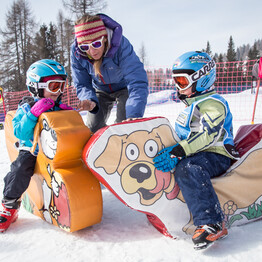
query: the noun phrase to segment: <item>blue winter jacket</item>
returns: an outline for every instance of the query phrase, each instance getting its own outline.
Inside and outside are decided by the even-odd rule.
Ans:
[[[30,111],[31,107],[40,99],[36,98],[27,96],[28,97],[23,97],[23,98],[20,102],[14,118],[13,117],[12,123],[14,131],[14,135],[19,139],[19,149],[30,150],[32,146],[34,131],[34,129],[38,121],[38,117],[34,116]],[[56,101],[56,105],[51,109],[47,111],[57,111],[62,110],[57,106],[62,102],[57,103]],[[37,156],[38,150],[38,146],[36,152],[33,153]]]
[[[122,35],[122,27],[116,22],[106,15],[99,14],[106,27],[108,35],[109,48],[103,57],[103,61],[101,67],[101,71],[102,77],[95,75],[93,67],[92,60],[84,53],[79,50],[76,39],[75,40],[71,48],[72,74],[73,81],[77,91],[77,95],[80,101],[87,99],[97,103],[97,107],[90,113],[96,113],[99,107],[98,100],[96,96],[96,89],[109,93],[111,93],[126,88],[128,89],[129,97],[126,103],[126,117],[129,118],[142,117],[146,106],[148,93],[148,79],[143,65],[134,51],[132,46],[128,40]]]

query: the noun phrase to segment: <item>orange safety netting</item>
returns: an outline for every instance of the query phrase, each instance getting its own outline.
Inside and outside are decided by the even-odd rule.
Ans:
[[[228,94],[232,97],[239,93],[245,92],[252,93],[252,68],[256,60],[250,60],[248,61],[244,61],[226,62],[216,63],[217,77],[215,84],[217,92],[223,95]],[[172,76],[172,72],[171,68],[151,68],[146,68],[149,84],[149,93],[151,94],[158,95],[157,92],[169,90],[171,95],[171,101],[180,102],[176,97],[176,93]],[[11,110],[16,110],[19,102],[22,97],[26,95],[30,95],[28,91],[14,92],[3,92],[4,104],[0,104],[0,116]],[[247,110],[245,104],[253,103],[252,97],[248,96],[239,96],[235,98],[236,107],[240,108],[236,111],[234,116],[235,120],[244,120],[241,116],[243,111]],[[67,87],[63,95],[62,101],[75,109],[79,101],[76,95],[75,87],[71,86]],[[258,108],[256,109],[262,111]]]

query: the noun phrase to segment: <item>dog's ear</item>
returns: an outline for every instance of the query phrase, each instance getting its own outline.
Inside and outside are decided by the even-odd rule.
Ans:
[[[165,147],[171,146],[175,144],[180,140],[176,134],[171,128],[170,126],[166,125],[162,125],[158,127],[153,129],[152,132],[155,132],[157,137],[159,137],[162,143]]]
[[[107,144],[103,152],[99,155],[97,159],[95,160],[94,165],[96,168],[101,167],[103,167],[108,174],[113,174],[118,168],[121,158],[122,150],[124,141],[126,140],[127,135],[120,136],[116,135],[111,135],[113,136],[110,136],[107,142]]]

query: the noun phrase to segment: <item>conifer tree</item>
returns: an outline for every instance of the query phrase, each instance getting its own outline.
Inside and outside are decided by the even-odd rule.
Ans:
[[[223,54],[221,52],[218,57],[218,62],[223,62]]]
[[[233,40],[232,36],[231,35],[228,43],[228,48],[226,57],[228,62],[232,61],[236,61],[236,53]]]
[[[36,33],[35,41],[37,44],[35,47],[35,54],[36,60],[42,59],[44,58],[48,58],[49,56],[49,51],[47,47],[48,45],[47,39],[47,35],[48,27],[44,24],[40,26],[39,32]]]
[[[211,46],[210,45],[209,41],[207,41],[207,44],[205,52],[211,56],[212,56]]]
[[[256,46],[256,43],[254,43],[253,47],[251,47],[248,53],[248,57],[250,60],[254,60],[258,58],[259,54],[259,51]]]
[[[35,56],[36,60],[41,59],[51,59],[58,60],[59,56],[59,49],[57,41],[57,29],[55,25],[51,22],[50,23],[48,28],[44,23],[41,27],[39,31],[36,35],[35,40],[36,47],[35,45]]]

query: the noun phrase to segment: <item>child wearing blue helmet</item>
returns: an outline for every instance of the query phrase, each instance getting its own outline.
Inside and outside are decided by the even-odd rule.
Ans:
[[[2,203],[3,209],[0,213],[0,232],[7,230],[11,223],[15,222],[18,216],[18,213],[21,202],[20,198],[27,188],[34,171],[38,149],[38,147],[33,155],[30,151],[32,145],[34,130],[38,120],[38,117],[44,112],[62,110],[60,109],[69,110],[73,108],[61,103],[61,97],[65,87],[67,75],[63,66],[54,60],[47,59],[43,59],[32,64],[27,71],[26,84],[32,96],[23,97],[18,106],[15,116],[12,121],[15,136],[19,139],[19,153],[17,158],[11,165],[11,169],[4,179],[5,186],[4,186]]]
[[[232,124],[232,116],[228,104],[225,99],[215,92],[214,87],[214,83],[216,79],[216,66],[215,62],[207,53],[195,51],[185,53],[176,59],[172,69],[173,76],[179,99],[185,103],[187,107],[178,116],[175,123],[175,130],[181,140],[175,145],[162,149],[154,159],[154,163],[156,168],[165,172],[170,171],[175,168],[175,178],[180,188],[187,205],[192,215],[196,229],[192,238],[195,249],[202,249],[209,246],[219,239],[225,237],[228,233],[223,222],[223,215],[218,198],[211,183],[211,178],[221,175],[230,167],[232,159],[237,159],[239,156],[234,147]]]

